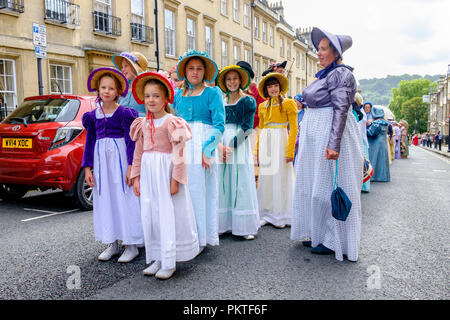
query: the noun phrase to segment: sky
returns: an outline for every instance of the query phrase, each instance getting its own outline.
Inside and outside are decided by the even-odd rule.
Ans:
[[[450,0],[343,0],[282,0],[285,19],[294,28],[316,27],[335,34],[350,35],[353,40],[353,46],[343,54],[344,63],[355,68],[354,74],[357,79],[384,78],[388,75],[416,74],[427,75],[446,74],[450,63]]]

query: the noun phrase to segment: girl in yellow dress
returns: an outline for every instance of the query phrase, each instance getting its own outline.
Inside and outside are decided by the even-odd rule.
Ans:
[[[270,73],[261,79],[258,88],[261,97],[268,100],[260,104],[258,110],[260,132],[257,145],[259,168],[259,177],[257,191],[261,222],[261,226],[269,223],[278,228],[283,228],[291,224],[292,209],[295,177],[293,167],[295,144],[298,131],[297,122],[297,107],[295,102],[291,99],[284,98],[289,86],[288,80],[284,75],[277,73]]]

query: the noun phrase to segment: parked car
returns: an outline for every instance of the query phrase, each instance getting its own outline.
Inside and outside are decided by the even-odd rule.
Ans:
[[[0,123],[0,198],[7,200],[17,200],[21,198],[30,190],[37,189],[41,190],[54,189],[62,189],[67,196],[71,197],[75,205],[85,210],[92,210],[92,189],[86,184],[81,164],[85,145],[86,133],[81,121],[83,114],[95,108],[95,96],[61,95],[44,95],[26,98],[22,104]]]

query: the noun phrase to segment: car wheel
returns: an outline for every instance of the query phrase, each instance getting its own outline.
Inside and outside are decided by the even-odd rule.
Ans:
[[[85,178],[84,167],[80,173],[77,179],[73,196],[73,203],[77,206],[82,210],[92,210],[93,206],[93,188],[86,183]]]
[[[0,198],[7,201],[13,201],[21,199],[28,191],[28,186],[18,185],[0,184]]]

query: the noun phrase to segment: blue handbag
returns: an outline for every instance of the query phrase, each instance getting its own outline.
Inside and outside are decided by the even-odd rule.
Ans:
[[[336,166],[334,182],[333,187],[333,191],[331,195],[332,215],[334,218],[340,221],[346,221],[351,209],[352,205],[351,201],[349,199],[343,189],[338,186],[338,163],[336,159]]]

